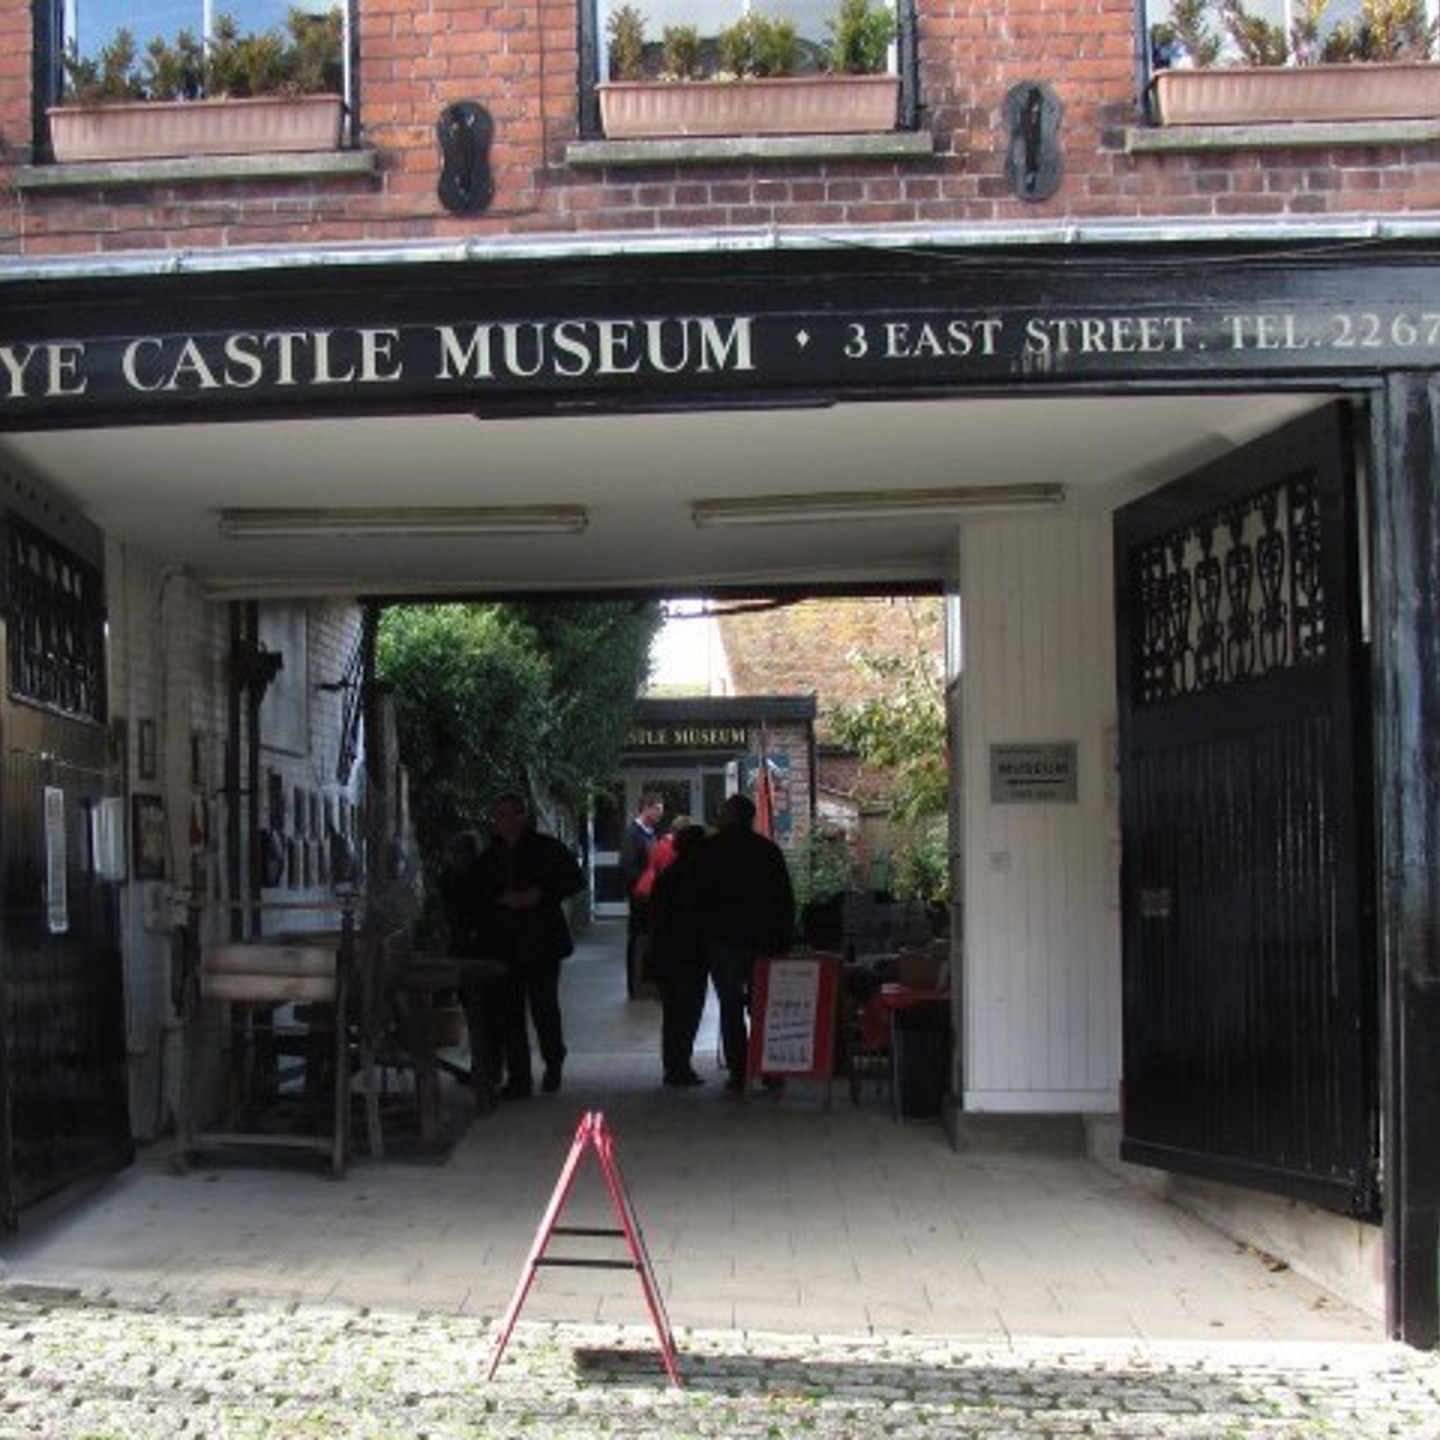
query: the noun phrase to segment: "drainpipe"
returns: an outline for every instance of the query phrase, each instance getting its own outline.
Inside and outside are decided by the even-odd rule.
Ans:
[[[393,761],[387,753],[383,711],[376,672],[376,663],[380,606],[372,602],[366,604],[363,615],[361,645],[361,687],[363,711],[365,783],[363,794],[365,809],[364,861],[362,870],[368,909],[388,879],[384,869],[389,859],[388,770]],[[373,924],[378,918],[372,914],[366,917]]]
[[[230,640],[230,660],[228,671],[225,764],[227,891],[231,904],[229,911],[229,933],[232,941],[244,938],[243,915],[237,903],[241,895],[243,830],[241,816],[241,764],[240,755],[242,715],[241,696],[243,681],[241,658],[244,606],[238,601],[229,604]]]
[[[246,691],[246,783],[248,794],[248,822],[246,838],[248,844],[247,899],[249,906],[249,934],[257,937],[262,931],[263,856],[259,840],[261,825],[261,760],[260,709],[267,685],[257,679],[252,670]],[[253,656],[259,644],[259,602],[250,601],[245,603],[248,652]]]

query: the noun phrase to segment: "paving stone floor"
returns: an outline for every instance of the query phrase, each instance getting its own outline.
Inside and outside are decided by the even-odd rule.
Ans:
[[[645,1329],[522,1322],[492,1381],[484,1377],[494,1327],[479,1318],[304,1304],[145,1302],[12,1288],[0,1292],[0,1435],[7,1440],[147,1440],[151,1437],[392,1437],[396,1440],[490,1437],[714,1437],[718,1440],[835,1440],[967,1437],[1175,1437],[1187,1440],[1251,1437],[1432,1437],[1440,1434],[1440,1361],[1393,1347],[1023,1340],[1002,1344],[913,1336],[823,1336],[725,1331],[680,1332],[682,1391],[670,1387]]]
[[[741,1106],[725,1099],[715,1071],[713,1021],[697,1061],[711,1083],[693,1092],[659,1087],[655,1006],[626,1002],[615,948],[602,932],[583,945],[565,972],[571,1050],[564,1089],[475,1120],[443,1165],[359,1157],[338,1183],[305,1167],[234,1163],[172,1174],[163,1143],[72,1210],[0,1242],[0,1440],[142,1440],[149,1436],[300,1437],[761,1437],[772,1440],[884,1437],[1396,1437],[1440,1440],[1440,1360],[1384,1344],[1379,1321],[1079,1157],[952,1151],[935,1125],[896,1124],[882,1094],[826,1109],[804,1086]],[[686,1389],[666,1385],[632,1277],[614,1272],[543,1271],[495,1382],[483,1384],[484,1358],[580,1113],[605,1108],[678,1336]],[[594,1169],[576,1188],[572,1224],[607,1219]]]

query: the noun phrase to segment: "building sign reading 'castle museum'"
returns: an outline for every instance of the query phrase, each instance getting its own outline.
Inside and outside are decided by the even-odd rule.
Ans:
[[[1081,377],[1137,377],[1186,371],[1318,370],[1440,363],[1440,306],[1392,301],[1355,309],[1309,304],[1278,308],[1188,310],[1176,303],[1070,313],[1010,307],[755,314],[606,315],[297,328],[245,328],[77,337],[0,335],[0,425],[13,426],[23,418],[137,409],[213,409],[257,405],[316,409],[334,398],[360,406],[403,402],[461,406],[504,395],[596,396],[622,403],[627,395],[865,389],[903,384],[952,385]]]

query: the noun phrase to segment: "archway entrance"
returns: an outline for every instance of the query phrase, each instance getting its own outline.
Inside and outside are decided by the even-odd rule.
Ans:
[[[1408,888],[1431,864],[1406,796],[1407,771],[1427,749],[1410,686],[1432,598],[1417,551],[1429,526],[1432,396],[1406,375],[1435,345],[1423,320],[1434,276],[1402,254],[1241,267],[1223,245],[1190,258],[1207,266],[1204,292],[1176,297],[1175,270],[1116,244],[1080,267],[1049,248],[965,256],[859,253],[547,262],[446,273],[382,263],[365,275],[271,272],[262,288],[231,275],[148,277],[145,295],[108,277],[88,279],[62,307],[40,277],[7,310],[6,462],[69,495],[113,540],[192,569],[210,598],[725,590],[928,583],[953,585],[965,611],[959,771],[965,796],[965,1102],[972,1111],[1077,1112],[1113,1102],[1117,1068],[1120,834],[1108,785],[1114,693],[1110,521],[1117,508],[1337,400],[1357,405],[1370,556],[1357,592],[1385,622],[1371,632],[1376,702],[1381,924],[1391,1037],[1416,1037],[1435,1007],[1426,973],[1397,957],[1425,953],[1425,892]],[[1377,1099],[1400,1203],[1385,1203],[1393,1325],[1417,1337],[1434,1324],[1435,1177],[1419,1144],[1440,1089],[1422,1047],[1374,1038],[1389,1065]],[[1075,758],[1075,809],[995,796],[994,748],[1048,744]]]

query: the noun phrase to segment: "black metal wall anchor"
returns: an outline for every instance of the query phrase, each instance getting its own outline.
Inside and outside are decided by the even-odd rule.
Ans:
[[[494,122],[488,111],[478,103],[466,100],[451,104],[442,111],[436,128],[442,163],[438,186],[439,199],[446,209],[456,214],[481,214],[488,208],[494,196],[494,182],[490,172],[488,151],[494,135]]]
[[[1052,89],[1042,82],[1024,81],[1013,87],[1004,100],[1003,115],[1010,140],[1006,164],[1007,178],[1015,194],[1024,201],[1037,202],[1048,199],[1058,190],[1063,172],[1063,162],[1059,144],[1058,132],[1064,108]]]

